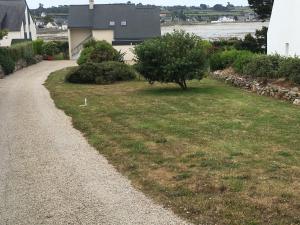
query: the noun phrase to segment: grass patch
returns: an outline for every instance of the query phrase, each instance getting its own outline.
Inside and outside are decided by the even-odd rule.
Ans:
[[[176,213],[197,224],[219,224],[223,225],[260,224],[300,224],[300,109],[290,104],[269,98],[255,95],[223,84],[217,81],[206,79],[200,82],[196,81],[189,82],[190,90],[183,92],[174,85],[157,84],[152,86],[140,81],[128,82],[105,86],[89,85],[79,85],[64,83],[64,79],[67,69],[53,73],[48,79],[46,84],[57,106],[73,118],[73,125],[83,132],[90,143],[120,171],[131,179],[134,185],[162,204],[173,209]],[[83,103],[84,98],[88,98],[88,107],[78,107]]]

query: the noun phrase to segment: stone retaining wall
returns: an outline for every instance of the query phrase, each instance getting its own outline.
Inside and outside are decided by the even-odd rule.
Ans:
[[[269,96],[279,99],[285,100],[300,106],[300,87],[295,86],[293,87],[285,87],[278,85],[275,81],[261,80],[255,79],[248,77],[241,76],[237,74],[231,69],[227,69],[222,71],[216,71],[210,75],[211,77],[218,80],[224,81],[224,82],[233,86],[242,88],[256,93],[260,95]]]

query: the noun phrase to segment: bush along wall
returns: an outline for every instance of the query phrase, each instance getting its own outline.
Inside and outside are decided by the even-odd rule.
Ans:
[[[270,96],[291,101],[295,104],[300,104],[300,95],[299,91],[300,87],[300,58],[294,57],[284,57],[277,55],[273,55],[255,54],[247,51],[225,50],[226,51],[217,52],[212,55],[210,62],[212,71],[215,71],[213,77],[225,81],[230,84],[248,89],[258,93],[258,94]]]
[[[250,76],[244,76],[236,73],[232,68],[228,68],[228,69],[216,71],[211,74],[212,78],[222,81],[233,86],[245,89],[256,93],[260,95],[273,97],[277,99],[280,99],[288,101],[296,105],[300,105],[300,87],[290,84],[292,83],[287,84],[284,78],[276,80],[267,80],[263,78],[254,78]]]
[[[0,74],[2,70],[2,75],[7,75],[12,73],[23,68],[36,63],[42,60],[42,57],[37,54],[37,52],[35,52],[33,42],[22,42],[24,43],[20,43],[10,46],[12,47],[4,48],[5,47],[0,48],[0,65],[1,67]]]

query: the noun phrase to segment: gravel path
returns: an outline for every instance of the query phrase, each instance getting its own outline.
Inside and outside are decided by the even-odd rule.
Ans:
[[[42,84],[50,72],[75,64],[70,61],[60,61],[56,62],[43,62],[17,72],[0,81],[0,225],[38,225],[47,224],[64,225],[71,224],[116,225],[136,224],[143,225],[183,225],[187,224],[169,211],[154,203],[140,192],[134,189],[128,180],[121,175],[100,155],[91,147],[80,133],[72,127],[70,119],[61,111],[55,108],[48,92]]]

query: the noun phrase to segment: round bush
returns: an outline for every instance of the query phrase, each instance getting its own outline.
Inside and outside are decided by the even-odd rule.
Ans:
[[[57,43],[56,43],[52,41],[50,42],[45,42],[43,45],[43,54],[47,56],[53,56],[59,53],[59,49]]]
[[[87,63],[83,64],[78,67],[71,70],[69,74],[67,75],[66,80],[72,83],[93,84],[111,84],[118,81],[127,81],[135,79],[136,73],[134,69],[130,66],[126,64],[112,61],[100,63]]]
[[[99,63],[107,61],[117,61],[122,62],[124,61],[123,57],[124,55],[119,52],[115,49],[114,49],[112,45],[105,41],[91,41],[86,44],[84,49],[81,54],[80,58],[78,60],[78,64],[80,65],[89,62],[95,63]]]

